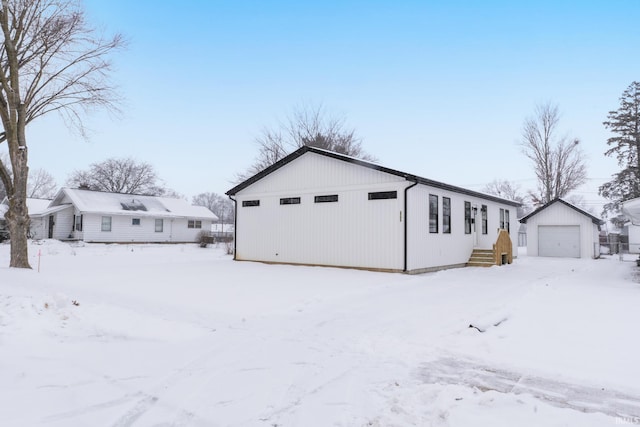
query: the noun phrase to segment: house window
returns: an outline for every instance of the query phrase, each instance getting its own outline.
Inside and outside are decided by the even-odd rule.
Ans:
[[[245,207],[253,207],[260,206],[260,200],[246,200],[242,202],[242,206]]]
[[[202,225],[201,220],[188,220],[188,228],[191,229],[201,229],[202,227]]]
[[[368,193],[368,200],[372,200],[391,199],[397,199],[397,191],[386,191],[382,192],[372,192]]]
[[[163,232],[163,219],[155,219],[155,232]]]
[[[82,231],[82,227],[83,221],[82,215],[76,215],[74,221],[74,230],[77,231]]]
[[[505,210],[501,208],[499,212],[500,218],[499,216],[500,221],[499,228],[501,229],[505,229]]]
[[[132,218],[132,226],[139,226],[141,225],[141,221],[140,218]]]
[[[438,196],[434,195],[429,195],[429,233],[438,233]]]
[[[510,231],[510,215],[509,210],[505,210],[505,228],[509,234]]]
[[[443,233],[447,234],[451,234],[451,199],[447,197],[443,197]]]
[[[322,195],[320,196],[315,196],[314,199],[314,203],[319,203],[338,202],[338,195]]]
[[[471,234],[471,203],[465,200],[464,205],[464,218],[465,234]]]
[[[104,216],[102,217],[101,226],[101,231],[106,232],[110,232],[112,228],[112,218],[109,216]]]
[[[280,201],[280,205],[285,205],[300,204],[301,202],[301,198],[299,197],[291,197],[289,198],[281,198]]]
[[[487,210],[487,206],[482,204],[481,209],[481,214],[482,230],[482,234],[487,234],[488,232],[488,223]]]

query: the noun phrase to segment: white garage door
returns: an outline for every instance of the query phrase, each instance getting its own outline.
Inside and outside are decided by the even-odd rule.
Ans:
[[[580,258],[580,228],[577,224],[576,226],[538,226],[538,252],[539,256],[557,257],[569,257]]]

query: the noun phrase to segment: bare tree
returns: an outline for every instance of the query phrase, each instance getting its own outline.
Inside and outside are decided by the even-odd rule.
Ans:
[[[482,191],[486,193],[495,195],[503,198],[521,203],[521,206],[517,208],[517,217],[522,218],[526,213],[530,211],[530,207],[527,202],[526,197],[521,191],[520,186],[506,180],[495,179],[484,187]]]
[[[27,189],[27,197],[32,198],[51,199],[54,197],[57,187],[54,177],[44,169],[39,168],[29,173]]]
[[[91,164],[88,170],[77,170],[73,172],[67,181],[67,186],[92,190],[130,194],[153,195],[163,195],[170,191],[162,186],[155,170],[152,165],[144,162],[138,162],[131,158],[110,158],[104,161]]]
[[[361,140],[356,134],[354,129],[348,128],[344,117],[329,115],[323,105],[306,105],[296,106],[285,123],[281,123],[277,128],[264,128],[255,141],[258,146],[258,154],[254,162],[245,173],[238,174],[235,181],[241,181],[261,171],[280,160],[291,152],[303,146],[311,146],[347,155],[369,161],[377,160],[362,149]]]
[[[535,107],[534,116],[525,120],[522,132],[522,146],[524,154],[533,161],[535,173],[538,181],[538,191],[529,191],[534,205],[542,205],[556,198],[563,197],[584,183],[587,177],[584,156],[579,147],[579,139],[570,139],[565,136],[561,137],[557,135],[560,116],[557,106],[547,103]]]
[[[33,120],[52,112],[59,112],[69,124],[75,126],[83,135],[82,114],[95,106],[113,108],[116,97],[106,78],[111,68],[107,56],[124,43],[120,35],[104,39],[86,24],[84,12],[77,0],[2,0],[0,10],[0,26],[3,38],[0,48],[0,117],[3,127],[0,137],[0,142],[7,142],[11,168],[4,162],[0,163],[0,177],[6,190],[9,201],[9,208],[5,217],[7,221],[11,239],[10,267],[30,268],[28,260],[27,235],[29,220],[26,202],[28,174],[28,147],[25,129]]]
[[[229,199],[215,193],[208,192],[199,194],[193,197],[192,204],[206,207],[216,215],[221,223],[232,223],[235,215],[234,206],[233,202]]]

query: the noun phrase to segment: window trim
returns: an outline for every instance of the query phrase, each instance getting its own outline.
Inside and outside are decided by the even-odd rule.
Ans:
[[[465,234],[471,234],[472,232],[471,210],[471,202],[467,201],[464,201],[464,216]]]
[[[451,198],[442,196],[442,207],[443,211],[442,215],[443,219],[443,231],[442,229],[443,234],[451,234]]]
[[[101,232],[111,232],[112,230],[112,217],[110,216],[102,216],[101,219]],[[108,229],[106,226],[108,223]],[[108,220],[106,223],[105,220]]]
[[[280,198],[280,205],[294,205],[301,204],[301,197],[288,197],[284,198]]]
[[[330,203],[337,202],[339,201],[339,197],[336,193],[331,195],[322,195],[314,196],[314,203]]]
[[[201,229],[202,227],[202,222],[201,220],[189,219],[187,224],[187,228],[190,229]]]
[[[488,234],[488,209],[487,205],[481,205],[481,220],[482,234],[484,235]]]
[[[397,192],[398,191],[394,190],[393,191],[389,191],[369,192],[368,195],[368,200],[380,200],[393,199],[397,199]]]
[[[429,194],[428,200],[429,202],[429,233],[435,234],[439,232],[439,197],[433,194]]]
[[[163,232],[164,230],[164,222],[162,218],[156,218],[155,220],[155,224],[154,226],[155,232]],[[160,221],[160,227],[158,227],[158,221]],[[159,228],[161,229],[158,229]]]
[[[246,200],[242,201],[242,207],[259,207],[260,205],[260,200]]]

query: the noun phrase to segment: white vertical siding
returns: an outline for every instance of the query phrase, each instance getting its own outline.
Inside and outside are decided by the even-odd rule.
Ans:
[[[492,249],[498,235],[500,223],[499,212],[501,208],[509,211],[510,233],[512,237],[513,253],[517,255],[517,229],[516,208],[513,206],[459,193],[423,185],[419,185],[409,190],[408,201],[408,270],[419,270],[462,265],[467,262],[474,248],[485,249]],[[436,195],[438,199],[438,233],[429,233],[429,195]],[[443,197],[451,198],[451,233],[443,233]],[[472,208],[476,206],[475,224],[471,224],[471,234],[465,234],[465,202],[470,202]],[[481,209],[482,205],[487,205],[487,234],[482,234],[482,216]]]
[[[342,266],[400,271],[403,267],[403,223],[400,218],[403,207],[403,190],[409,183],[400,177],[312,153],[309,153],[241,191],[237,195],[236,259],[273,262]],[[397,199],[368,200],[368,192],[397,191]],[[338,194],[338,202],[314,203],[314,196]],[[302,203],[293,205],[280,205],[280,198],[300,197]],[[260,200],[260,206],[243,207],[242,202],[248,200]]]
[[[558,225],[576,225],[580,227],[580,254],[581,258],[592,258],[598,255],[599,251],[599,241],[598,226],[592,222],[590,218],[567,206],[559,202],[556,202],[532,216],[527,221],[527,254],[530,256],[538,256],[539,252],[538,229],[539,226]]]

